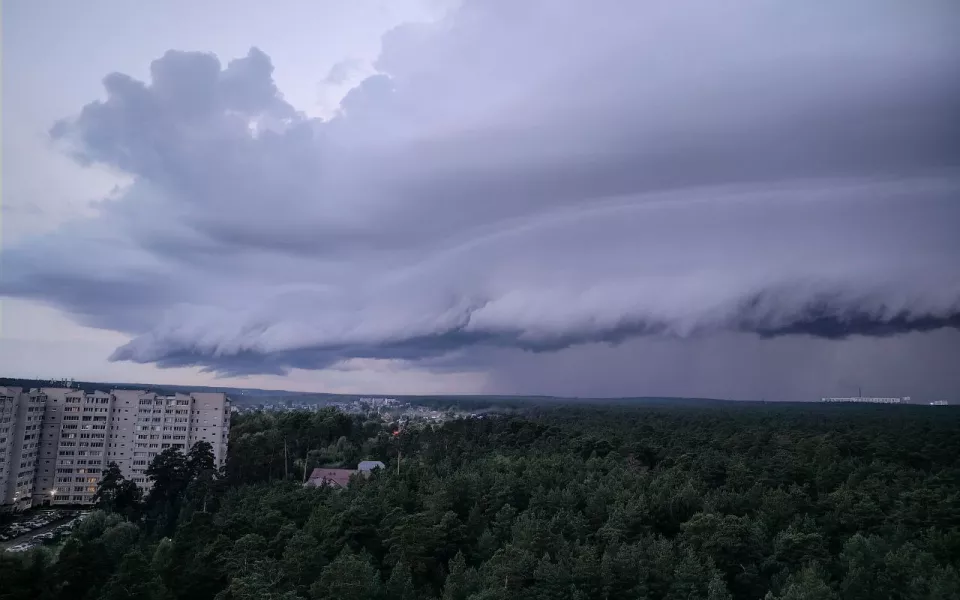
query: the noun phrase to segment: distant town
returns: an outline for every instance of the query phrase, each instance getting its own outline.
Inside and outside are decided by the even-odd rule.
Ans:
[[[492,410],[463,410],[452,406],[442,410],[418,404],[413,401],[394,398],[378,397],[358,397],[360,398],[326,401],[318,401],[314,399],[293,399],[273,400],[243,405],[235,405],[232,410],[235,415],[260,411],[280,412],[289,411],[317,411],[333,408],[348,414],[375,414],[386,421],[421,422],[441,423],[449,419],[464,418],[481,418]]]
[[[850,403],[873,404],[925,404],[918,402],[914,402],[912,398],[908,396],[904,397],[874,397],[857,396],[853,397],[825,397],[821,398],[821,402],[826,403]],[[951,404],[946,400],[936,400],[925,403],[932,406],[943,406]]]

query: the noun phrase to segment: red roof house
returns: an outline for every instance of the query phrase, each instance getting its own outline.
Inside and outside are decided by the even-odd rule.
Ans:
[[[320,487],[327,485],[338,488],[346,488],[352,475],[358,472],[357,470],[345,469],[314,468],[305,486]]]

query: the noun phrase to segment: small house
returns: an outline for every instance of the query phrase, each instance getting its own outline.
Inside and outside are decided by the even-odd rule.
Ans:
[[[305,484],[305,487],[321,487],[328,486],[336,488],[347,488],[351,476],[359,472],[358,470],[346,469],[314,468],[308,480]]]

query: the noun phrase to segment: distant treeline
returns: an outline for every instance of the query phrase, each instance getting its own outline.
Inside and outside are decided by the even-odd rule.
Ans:
[[[246,396],[231,396],[237,406],[254,406],[272,404],[308,404],[327,405],[332,403],[349,402],[362,398],[377,397],[386,397],[395,399],[401,402],[439,411],[453,410],[461,412],[484,411],[506,409],[523,411],[532,407],[547,407],[585,405],[639,405],[655,407],[676,407],[680,406],[699,407],[722,405],[734,402],[730,400],[699,398],[660,397],[584,398],[543,396],[467,395],[432,395],[426,396],[404,395],[373,396],[365,395],[314,394],[306,393],[296,395],[282,394],[270,395],[266,394],[258,397]]]
[[[222,392],[228,394],[234,405],[244,407],[274,404],[309,404],[325,405],[371,397],[389,397],[407,403],[435,410],[445,411],[451,409],[462,412],[483,411],[502,409],[524,410],[534,406],[587,405],[640,405],[654,407],[703,407],[720,405],[736,401],[710,398],[663,397],[580,398],[576,397],[495,395],[398,395],[362,394],[339,394],[208,386],[164,385],[73,381],[73,387],[89,393],[98,390],[108,391],[112,389],[142,389],[164,395],[195,392]],[[56,386],[61,383],[44,380],[0,377],[0,386],[11,386],[25,389]]]

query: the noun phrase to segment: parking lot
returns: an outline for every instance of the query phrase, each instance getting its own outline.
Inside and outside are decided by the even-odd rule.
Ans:
[[[55,509],[28,513],[0,530],[0,548],[7,552],[22,552],[43,544],[54,544],[66,535],[86,517],[87,511],[67,510]]]

